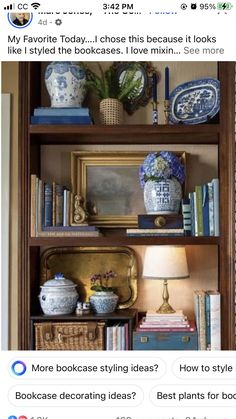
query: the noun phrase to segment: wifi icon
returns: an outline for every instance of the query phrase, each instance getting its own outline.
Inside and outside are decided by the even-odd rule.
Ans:
[[[35,2],[30,5],[36,10],[40,5],[40,3]]]

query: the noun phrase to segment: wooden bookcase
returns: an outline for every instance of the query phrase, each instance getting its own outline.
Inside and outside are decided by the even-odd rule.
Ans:
[[[222,298],[222,349],[234,349],[235,336],[234,311],[235,298],[234,294],[235,284],[234,261],[234,108],[235,97],[234,92],[234,81],[235,75],[234,64],[222,62],[218,64],[218,74],[221,84],[221,106],[219,123],[188,126],[180,125],[137,125],[103,126],[99,125],[87,126],[50,126],[30,125],[30,117],[35,107],[42,106],[41,97],[41,63],[20,63],[20,109],[19,126],[20,130],[19,149],[20,160],[19,165],[19,221],[20,225],[19,238],[19,349],[26,350],[32,347],[31,321],[40,319],[38,308],[40,248],[44,246],[116,246],[172,244],[193,245],[200,246],[213,245],[218,247],[218,283]],[[220,181],[220,237],[153,237],[137,238],[125,236],[125,231],[121,229],[107,230],[105,236],[91,239],[87,238],[68,237],[62,238],[30,238],[30,174],[34,173],[40,176],[40,146],[49,145],[110,144],[179,144],[183,145],[190,144],[196,145],[201,144],[210,145],[215,144],[218,148],[218,169]]]

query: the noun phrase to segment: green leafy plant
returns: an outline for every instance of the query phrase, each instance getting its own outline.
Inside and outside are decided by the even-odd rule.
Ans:
[[[108,98],[114,98],[122,102],[128,99],[132,99],[138,95],[142,84],[142,76],[137,78],[138,65],[134,64],[128,69],[125,71],[122,80],[119,79],[115,70],[113,67],[109,67],[108,69],[104,71],[100,64],[98,64],[100,75],[98,75],[89,69],[86,70],[87,76],[87,84],[88,88],[94,89],[96,92],[100,100]]]

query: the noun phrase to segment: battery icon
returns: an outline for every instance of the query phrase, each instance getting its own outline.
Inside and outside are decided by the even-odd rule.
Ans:
[[[233,6],[230,2],[219,2],[221,3],[217,3],[217,9],[220,10],[231,10]]]

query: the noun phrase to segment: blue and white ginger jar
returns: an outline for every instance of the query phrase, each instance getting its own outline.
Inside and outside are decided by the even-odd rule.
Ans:
[[[90,302],[92,309],[95,313],[104,314],[106,314],[114,312],[116,308],[118,300],[119,297],[114,293],[112,291],[108,292],[105,292],[102,291],[94,293],[91,297],[90,295]]]
[[[161,181],[156,181],[150,180],[145,183],[144,188],[144,202],[147,214],[173,214],[179,212],[180,204],[182,197],[182,188],[180,183],[177,179],[174,178]]]
[[[40,304],[42,309],[43,313],[47,315],[59,315],[70,314],[74,312],[76,307],[79,295],[76,289],[77,285],[72,281],[65,278],[62,273],[58,273],[51,279],[47,281],[40,287],[41,291],[39,297]]]
[[[49,94],[51,99],[51,107],[55,107],[59,108],[64,107],[81,107],[85,97],[86,91],[86,74],[84,69],[78,63],[72,62],[52,62],[47,66],[45,74],[45,83]]]

